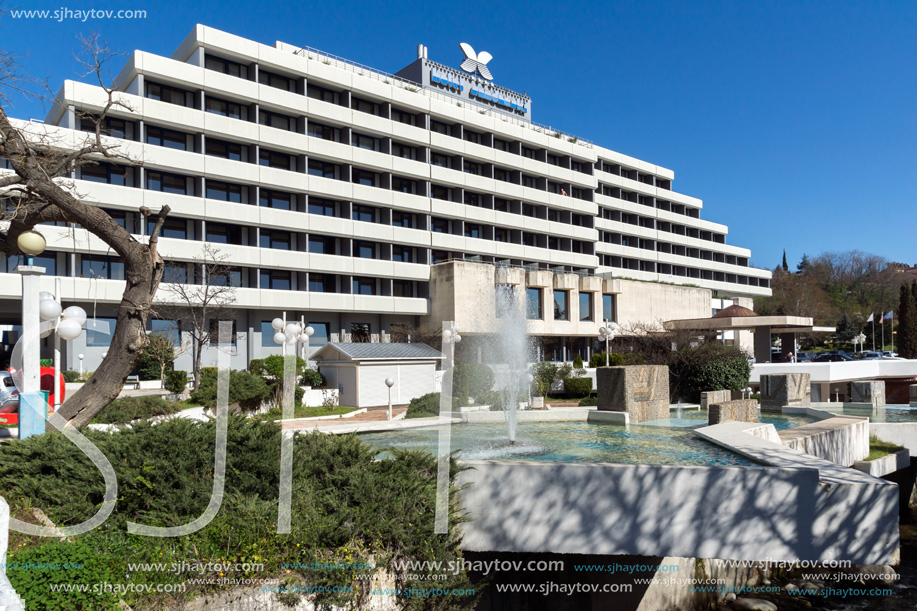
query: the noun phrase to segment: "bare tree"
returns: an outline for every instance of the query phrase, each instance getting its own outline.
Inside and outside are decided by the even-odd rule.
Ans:
[[[204,347],[217,340],[217,322],[234,317],[232,307],[236,300],[236,294],[238,270],[226,264],[228,256],[221,253],[219,249],[209,244],[204,244],[201,255],[193,260],[191,273],[183,271],[171,271],[165,275],[162,299],[169,304],[157,308],[160,316],[176,321],[182,331],[189,335],[191,340],[190,350],[193,356],[193,389],[197,389],[200,382],[201,363]]]
[[[0,51],[0,158],[5,159],[12,171],[0,171],[0,252],[9,255],[20,254],[16,239],[40,223],[63,222],[85,229],[105,242],[124,263],[126,284],[118,310],[115,329],[107,355],[88,383],[67,400],[58,413],[76,427],[85,425],[119,394],[146,342],[146,321],[162,275],[163,262],[158,250],[158,239],[161,227],[170,210],[167,205],[155,213],[143,206],[139,213],[156,220],[147,244],[139,242],[100,208],[82,202],[71,179],[77,167],[103,162],[132,165],[136,162],[118,151],[118,141],[105,136],[106,118],[112,110],[125,114],[134,112],[123,96],[105,84],[105,68],[114,55],[96,34],[83,39],[85,75],[97,80],[106,97],[104,104],[91,115],[80,116],[81,120],[94,122],[95,129],[87,134],[11,119],[7,113],[12,93],[28,93],[29,80],[17,72],[15,59],[7,52]]]

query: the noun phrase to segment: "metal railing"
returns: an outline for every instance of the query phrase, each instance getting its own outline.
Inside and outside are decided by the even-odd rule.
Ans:
[[[307,46],[302,46],[294,53],[308,60],[320,61],[324,64],[352,72],[365,77],[374,79],[412,92],[416,92],[431,98],[451,104],[457,102],[456,98],[425,88],[420,84],[368,66]],[[560,129],[498,113],[487,107],[471,101],[480,112],[502,121],[533,130],[548,136],[559,138],[591,149],[594,145],[591,140],[585,139]]]

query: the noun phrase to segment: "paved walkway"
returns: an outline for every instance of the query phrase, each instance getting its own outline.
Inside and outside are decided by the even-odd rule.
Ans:
[[[326,428],[344,425],[359,426],[375,423],[391,424],[387,419],[387,410],[369,410],[363,413],[347,418],[320,419],[316,418],[301,418],[281,421],[283,430],[310,430],[316,428]],[[399,421],[404,419],[408,408],[393,408],[393,421]]]

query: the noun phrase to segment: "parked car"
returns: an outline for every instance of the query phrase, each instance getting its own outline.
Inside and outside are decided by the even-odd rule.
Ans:
[[[899,358],[897,353],[890,351],[883,351],[879,354],[881,354],[881,358],[890,359],[897,359]]]
[[[840,354],[824,353],[812,359],[812,362],[818,362],[816,363],[827,362],[847,362],[855,360],[845,354]]]
[[[0,371],[0,424],[14,424],[18,421],[18,417],[11,418],[6,414],[18,414],[19,400],[19,393],[11,373],[7,371]]]
[[[882,358],[881,353],[877,351],[867,351],[859,354],[859,359],[864,360],[877,360]]]

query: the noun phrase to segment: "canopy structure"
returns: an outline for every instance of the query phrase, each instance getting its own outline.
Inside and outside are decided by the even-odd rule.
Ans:
[[[751,310],[737,305],[731,305],[709,318],[672,320],[664,323],[665,330],[713,331],[748,330],[754,332],[754,360],[759,363],[771,363],[771,334],[781,334],[781,342],[788,352],[793,351],[796,344],[796,334],[803,332],[834,332],[834,327],[816,327],[812,318],[793,316],[759,316]]]

